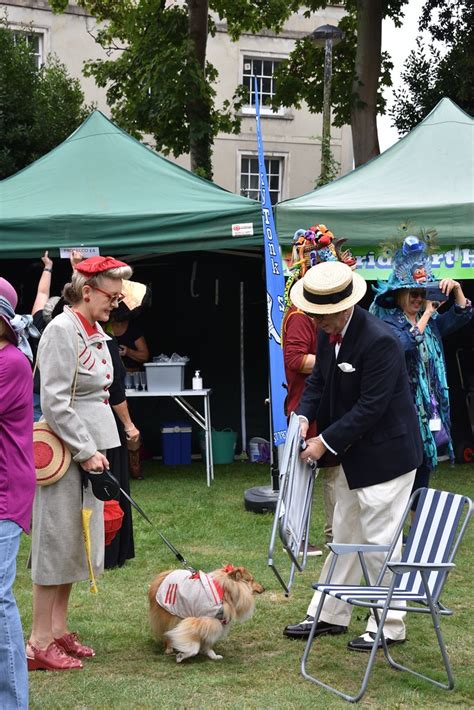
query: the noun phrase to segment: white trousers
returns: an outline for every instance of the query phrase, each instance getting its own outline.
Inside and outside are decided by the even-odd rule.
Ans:
[[[350,490],[341,465],[334,480],[336,500],[333,523],[334,543],[390,544],[409,499],[415,475],[415,470],[384,483],[362,488]],[[332,578],[330,583],[356,585],[361,581],[362,572],[358,555],[353,553],[339,556]],[[320,619],[327,623],[349,626],[353,606],[345,602],[326,595]],[[384,626],[384,633],[387,638],[398,640],[405,639],[404,611],[389,611]],[[387,553],[366,553],[365,557],[371,584],[375,582]],[[307,615],[315,616],[321,593],[316,591],[308,608]],[[319,581],[325,582],[334,553],[329,553],[323,566]],[[367,631],[376,631],[375,619],[371,613],[367,626]],[[402,542],[401,537],[394,551],[393,559],[400,559]],[[392,573],[388,572],[383,579],[382,585],[388,585]]]
[[[333,542],[333,520],[336,497],[335,496],[335,481],[339,470],[339,466],[321,468],[320,475],[322,474],[323,484],[323,495],[325,519],[324,533],[326,542]]]

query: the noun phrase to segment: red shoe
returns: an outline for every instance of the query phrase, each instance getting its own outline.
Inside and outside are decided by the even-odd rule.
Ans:
[[[77,634],[73,632],[65,634],[60,638],[56,638],[55,641],[68,655],[78,658],[92,657],[95,656],[95,651],[91,648],[81,644],[78,640]]]
[[[27,659],[28,671],[41,670],[49,670],[54,671],[76,669],[84,668],[80,660],[67,655],[61,647],[60,647],[53,640],[45,650],[39,649],[34,646],[30,643],[27,644]]]

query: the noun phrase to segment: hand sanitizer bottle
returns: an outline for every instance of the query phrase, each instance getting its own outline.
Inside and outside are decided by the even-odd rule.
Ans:
[[[201,378],[199,369],[197,370],[192,380],[192,389],[195,390],[202,390],[203,388],[202,378]]]

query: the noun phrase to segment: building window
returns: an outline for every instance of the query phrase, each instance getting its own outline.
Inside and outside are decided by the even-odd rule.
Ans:
[[[39,33],[34,33],[14,30],[13,35],[14,43],[16,44],[20,41],[25,41],[26,44],[30,51],[36,67],[39,68],[43,65],[44,61],[43,56],[43,35]]]
[[[258,158],[255,156],[241,156],[240,194],[256,200],[260,200]],[[281,200],[282,176],[282,166],[283,162],[282,158],[265,157],[264,159],[268,182],[271,203],[275,204]]]
[[[254,112],[255,108],[255,92],[254,77],[256,77],[259,96],[260,107],[262,114],[281,113],[282,109],[274,113],[271,108],[272,101],[275,91],[275,81],[274,77],[275,69],[281,61],[281,59],[260,58],[244,56],[243,61],[243,78],[242,82],[248,92],[246,104],[246,108]]]

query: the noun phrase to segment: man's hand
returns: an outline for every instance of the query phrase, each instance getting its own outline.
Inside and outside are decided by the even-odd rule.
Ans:
[[[305,461],[306,460],[311,460],[315,462],[319,460],[324,454],[328,450],[324,444],[319,437],[315,437],[306,441],[307,446],[305,450],[300,454],[300,458]]]
[[[127,346],[123,345],[120,345],[119,348],[119,353],[121,357],[127,356],[128,350]]]
[[[304,417],[299,417],[300,433],[302,438],[306,439],[307,432],[309,428],[309,424],[306,418]]]

